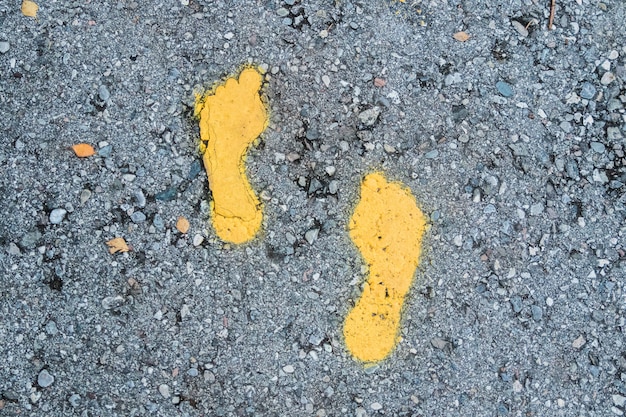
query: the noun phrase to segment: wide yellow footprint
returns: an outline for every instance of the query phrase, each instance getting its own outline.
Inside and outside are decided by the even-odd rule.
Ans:
[[[344,334],[346,346],[354,357],[364,362],[376,362],[385,358],[394,348],[399,338],[400,317],[404,299],[410,288],[420,258],[422,237],[426,229],[426,220],[409,189],[397,182],[388,182],[381,173],[372,173],[365,177],[361,186],[361,196],[350,221],[349,232],[351,238],[361,253],[369,268],[369,276],[361,297],[355,306],[349,313],[344,324]]]
[[[263,76],[254,68],[248,67],[240,73],[239,78],[231,77],[222,85],[218,86],[215,91],[196,98],[195,113],[199,118],[201,145],[204,163],[213,197],[211,209],[214,229],[221,240],[238,244],[246,242],[254,238],[260,228],[262,220],[262,212],[259,200],[250,185],[245,173],[245,159],[246,151],[265,129],[268,123],[268,112],[259,94]]]

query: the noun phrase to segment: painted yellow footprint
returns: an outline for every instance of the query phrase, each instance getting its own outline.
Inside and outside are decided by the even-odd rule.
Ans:
[[[344,334],[346,346],[354,357],[364,362],[376,362],[385,358],[393,349],[398,341],[401,312],[405,297],[410,288],[420,258],[422,237],[426,229],[426,220],[409,189],[397,182],[388,182],[381,173],[372,173],[365,177],[361,186],[361,196],[350,222],[349,230],[351,238],[361,253],[369,268],[369,276],[361,297],[355,306],[348,314],[344,324]]]
[[[195,113],[199,118],[201,145],[204,163],[213,197],[211,209],[213,225],[218,236],[225,241],[238,244],[246,242],[254,238],[260,228],[262,220],[262,212],[258,198],[252,189],[245,173],[245,161],[246,151],[265,129],[268,123],[268,112],[259,94],[263,76],[254,68],[248,67],[243,70],[238,77],[229,78],[224,84],[217,87],[214,92],[196,98]]]

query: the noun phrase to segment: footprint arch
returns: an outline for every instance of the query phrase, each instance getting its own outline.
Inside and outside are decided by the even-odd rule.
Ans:
[[[427,226],[426,219],[410,190],[400,182],[389,182],[381,172],[368,174],[362,181],[360,192],[360,199],[349,222],[349,236],[360,252],[369,268],[369,274],[360,298],[345,319],[343,330],[346,346],[352,355],[359,360],[367,363],[380,361],[390,354],[398,343],[401,314],[405,298],[412,284],[421,253],[422,239]]]

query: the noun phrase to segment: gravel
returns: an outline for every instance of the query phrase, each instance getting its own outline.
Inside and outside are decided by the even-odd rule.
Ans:
[[[43,370],[39,373],[37,378],[37,382],[40,387],[45,388],[49,387],[53,384],[55,380],[54,376],[49,373],[45,368],[44,370]]]
[[[625,311],[626,71],[625,2],[557,2],[553,29],[548,30],[549,2],[333,2],[288,0],[252,2],[154,1],[147,7],[140,2],[41,2],[37,20],[21,14],[18,1],[0,5],[0,289],[0,414],[27,416],[120,416],[485,415],[606,416],[626,413]],[[409,187],[429,221],[421,263],[402,310],[398,345],[389,358],[371,367],[352,360],[343,342],[342,321],[361,294],[369,269],[348,235],[361,177],[376,169]],[[260,200],[264,217],[260,236],[240,247],[219,241],[210,223],[211,191],[198,149],[199,126],[193,115],[195,96],[247,63],[259,64],[265,73],[264,95],[271,114],[268,128],[246,154],[246,173]],[[91,143],[97,154],[79,159],[71,149],[77,143]],[[122,237],[130,250],[111,254],[106,242]],[[175,229],[179,216],[190,220],[188,234]]]

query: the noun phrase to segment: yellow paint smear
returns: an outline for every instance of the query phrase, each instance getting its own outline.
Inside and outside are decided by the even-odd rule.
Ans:
[[[387,181],[381,173],[372,173],[365,177],[361,186],[361,196],[350,222],[349,229],[350,237],[361,253],[369,268],[369,276],[361,297],[353,309],[349,312],[344,325],[344,334],[346,346],[355,358],[364,362],[378,362],[391,353],[398,341],[401,313],[405,297],[411,286],[420,257],[422,237],[426,229],[426,220],[410,190],[400,183]]]
[[[21,6],[21,10],[24,16],[36,18],[37,16],[38,9],[38,5],[34,2],[29,0],[24,0]]]
[[[260,228],[262,220],[262,212],[258,198],[252,189],[245,173],[245,157],[247,150],[265,129],[268,123],[268,112],[259,94],[263,76],[254,68],[247,67],[241,72],[238,78],[232,77],[213,91],[196,98],[195,112],[199,119],[201,141],[200,148],[213,197],[212,208],[213,225],[218,236],[225,241],[238,244],[246,242],[254,238]]]

